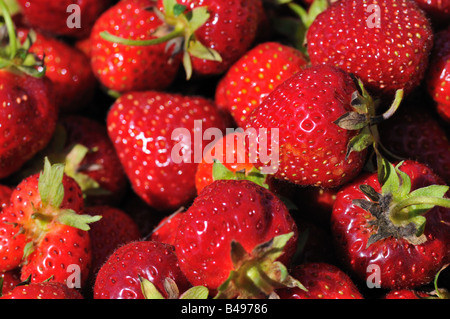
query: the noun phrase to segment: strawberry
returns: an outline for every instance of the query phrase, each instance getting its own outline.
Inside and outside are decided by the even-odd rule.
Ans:
[[[354,101],[360,101],[369,108],[371,103],[369,98],[356,98],[358,90],[351,77],[343,71],[335,67],[317,65],[301,70],[276,88],[269,95],[250,115],[246,123],[246,127],[249,132],[248,152],[251,161],[258,160],[254,165],[259,169],[270,169],[275,177],[300,185],[308,185],[326,187],[337,187],[344,184],[357,176],[362,169],[366,158],[366,148],[369,144],[370,139],[366,139],[370,134],[368,126],[361,130],[355,128],[345,129],[336,123],[345,116],[352,113],[352,109],[358,109]],[[266,144],[260,141],[266,139]],[[269,159],[264,158],[271,154]]]
[[[151,0],[125,0],[117,3],[102,14],[96,21],[90,37],[91,47],[91,61],[92,69],[103,86],[110,90],[121,92],[141,90],[157,90],[167,88],[174,80],[180,64],[180,56],[175,53],[172,46],[167,47],[165,43],[151,46],[139,46],[119,44],[103,39],[101,34],[106,32],[116,37],[134,40],[155,39],[154,33],[163,24],[155,11],[155,2]]]
[[[155,241],[162,242],[171,245],[175,245],[175,240],[177,231],[183,216],[184,215],[181,209],[168,216],[164,217],[152,231],[150,235],[150,240]]]
[[[239,296],[245,298],[255,298],[270,295],[276,286],[302,286],[286,274],[286,267],[282,264],[288,265],[295,251],[298,234],[296,225],[284,204],[268,190],[248,180],[217,180],[203,189],[186,212],[182,216],[175,239],[175,249],[180,262],[180,268],[193,285],[205,286],[212,292],[217,292],[215,298],[233,298]]]
[[[81,190],[73,179],[64,174],[64,166],[59,164],[52,165],[46,159],[44,170],[25,179],[15,188],[11,196],[10,205],[0,213],[0,225],[2,234],[11,227],[15,227],[11,237],[5,237],[15,241],[21,240],[17,254],[23,256],[9,263],[9,268],[21,266],[21,279],[24,280],[30,277],[32,282],[40,282],[50,280],[65,283],[73,271],[78,271],[75,284],[82,285],[88,276],[91,259],[90,239],[88,232],[89,228],[88,224],[97,221],[100,217],[93,217],[80,214],[84,206]],[[1,250],[1,261],[7,260],[10,255],[10,250]],[[71,268],[77,266],[75,270]]]
[[[24,18],[26,24],[43,32],[58,36],[66,36],[80,38],[89,35],[93,25],[98,17],[112,2],[112,0],[65,0],[61,1],[45,0],[17,0]],[[80,22],[74,27],[70,24],[75,22]],[[76,18],[73,14],[79,15]],[[69,7],[74,5],[76,7]]]
[[[429,72],[426,81],[427,88],[429,93],[437,105],[438,114],[440,114],[443,119],[450,123],[450,43],[450,25],[448,28],[437,33],[435,37],[435,43],[431,58]]]
[[[255,109],[274,88],[293,75],[302,69],[307,63],[305,56],[299,51],[293,48],[274,42],[266,42],[260,44],[253,48],[232,65],[226,74],[220,81],[218,85],[215,98],[218,107],[223,108],[229,111],[239,126],[243,126],[246,119],[253,109]]]
[[[338,255],[344,264],[361,280],[366,280],[374,268],[377,283],[381,288],[392,289],[410,289],[429,283],[440,269],[448,262],[450,237],[449,236],[450,200],[445,196],[449,187],[425,165],[407,159],[395,166],[379,156],[379,173],[368,173],[343,188],[337,195],[331,219],[331,226]]]
[[[21,269],[17,268],[12,270],[0,273],[0,297],[7,294],[14,289],[17,285],[21,283],[20,278],[20,270]]]
[[[196,170],[206,143],[202,139],[204,132],[208,129],[214,130],[222,135],[225,129],[221,116],[213,102],[204,98],[152,91],[132,92],[123,95],[117,100],[109,111],[107,121],[109,135],[114,144],[117,153],[134,190],[147,204],[161,211],[173,211],[186,204],[196,195],[195,182]]]
[[[439,27],[444,26],[448,24],[450,20],[450,0],[414,0],[423,11],[425,11],[427,15],[431,20],[434,26],[435,27]]]
[[[26,29],[18,29],[18,36],[21,41],[25,41],[29,35],[35,40],[30,48],[30,52],[34,54],[44,62],[46,68],[45,75],[53,82],[54,90],[56,94],[56,103],[61,111],[66,112],[72,112],[77,111],[84,107],[92,98],[97,84],[96,79],[90,67],[90,63],[89,58],[68,44],[62,41],[43,34],[39,32]]]
[[[391,98],[398,89],[404,89],[406,95],[416,88],[424,78],[428,63],[428,59],[433,43],[433,33],[430,23],[424,13],[412,0],[389,0],[385,1],[371,0],[341,0],[333,4],[320,14],[309,27],[306,38],[307,44],[307,51],[312,64],[326,64],[336,66],[354,74],[361,79],[370,93],[383,97]]]
[[[276,291],[280,299],[365,299],[358,288],[348,275],[340,269],[332,264],[322,263],[307,263],[297,266],[291,270],[291,274],[305,285],[307,291],[296,288],[290,288]]]
[[[46,300],[55,299],[84,299],[83,295],[76,289],[67,287],[66,285],[58,282],[40,282],[38,283],[31,283],[24,285],[20,285],[16,287],[11,291],[0,298],[1,299],[48,299]]]
[[[177,257],[172,246],[164,243],[149,241],[130,242],[120,247],[109,257],[107,261],[101,268],[97,276],[94,288],[94,299],[144,299],[141,283],[145,280],[149,281],[162,293],[164,297],[169,297],[164,288],[164,283],[166,278],[172,279],[176,284],[179,291],[183,292],[190,288],[190,284],[186,279],[179,267]]]

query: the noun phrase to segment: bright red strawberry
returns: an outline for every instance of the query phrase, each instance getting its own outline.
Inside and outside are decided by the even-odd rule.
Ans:
[[[212,292],[218,292],[216,298],[232,298],[239,296],[246,298],[255,298],[271,294],[275,286],[297,285],[289,276],[281,279],[278,275],[286,270],[283,264],[288,265],[296,249],[298,233],[296,225],[284,204],[268,190],[250,181],[244,180],[218,180],[203,189],[194,202],[182,216],[175,240],[175,247],[182,271],[193,285],[205,286]]]
[[[322,263],[307,263],[297,266],[291,270],[291,275],[303,283],[307,291],[297,288],[293,288],[278,290],[277,293],[281,299],[365,299],[358,288],[348,275],[340,269],[332,264]]]
[[[0,298],[1,299],[44,299],[48,300],[53,299],[84,299],[83,295],[79,291],[74,288],[70,288],[66,285],[58,282],[40,282],[38,283],[31,283],[24,285],[18,286],[11,291]]]
[[[152,241],[156,241],[165,243],[171,245],[175,245],[175,240],[179,225],[183,216],[183,212],[180,210],[170,215],[165,217],[164,217],[152,231],[150,238]]]
[[[253,163],[255,156],[259,160],[254,165],[259,169],[265,168],[272,170],[275,177],[300,185],[310,185],[326,187],[337,187],[357,176],[362,169],[366,158],[366,148],[370,139],[365,139],[368,128],[358,129],[345,129],[336,124],[342,117],[352,113],[357,107],[354,103],[359,100],[368,108],[370,103],[368,99],[356,98],[358,90],[349,74],[335,67],[323,65],[317,65],[301,70],[276,88],[251,114],[246,123],[246,127],[249,131],[249,158]],[[266,144],[261,140],[266,139]]]
[[[144,279],[150,281],[165,297],[169,296],[164,288],[164,282],[166,278],[172,279],[176,284],[180,292],[183,292],[191,286],[179,268],[177,256],[174,251],[173,246],[158,242],[148,241],[139,241],[126,244],[120,247],[109,257],[107,261],[101,268],[97,276],[94,288],[94,299],[144,299],[142,288],[142,283]]]
[[[21,8],[25,23],[32,27],[47,33],[58,36],[65,36],[81,38],[89,35],[93,25],[98,17],[113,1],[111,0],[61,0],[57,1],[49,0],[17,0]],[[75,18],[74,14],[78,15]]]
[[[449,24],[450,18],[450,0],[414,0],[418,5],[422,9],[426,12],[427,15],[431,20],[434,26],[435,27],[439,27],[444,26]]]
[[[21,229],[20,225],[10,222],[4,221],[0,221],[0,249],[1,253],[0,264],[0,272],[10,271],[18,267],[21,263],[23,258],[24,252],[25,247],[27,243],[27,238],[25,234],[21,233]]]
[[[238,125],[242,127],[252,110],[259,106],[266,96],[276,88],[277,86],[302,69],[307,63],[305,56],[299,51],[293,48],[274,42],[266,42],[258,45],[249,51],[236,62],[232,65],[226,74],[221,80],[218,85],[215,98],[218,107],[227,109],[232,115]]]
[[[427,165],[448,184],[450,183],[450,142],[444,129],[439,122],[428,109],[414,104],[405,104],[398,110],[394,116],[379,125],[379,130],[381,142],[389,151],[400,158],[416,160]]]
[[[63,165],[58,164],[52,165],[46,160],[44,170],[25,179],[16,187],[11,196],[10,205],[0,213],[1,227],[13,226],[17,229],[14,238],[23,238],[25,245],[20,245],[22,258],[15,260],[15,266],[21,266],[21,279],[26,280],[29,276],[32,282],[41,282],[49,279],[66,284],[67,278],[75,272],[74,284],[82,285],[88,276],[91,259],[90,239],[87,231],[89,228],[88,224],[98,220],[99,216],[80,215],[84,206],[81,190],[73,179],[65,175]],[[2,250],[0,259],[5,260],[9,255],[8,251]]]
[[[431,58],[429,72],[426,81],[428,92],[436,103],[438,112],[444,120],[450,123],[450,26],[448,28],[437,33],[435,37],[435,43]]]
[[[373,0],[342,0],[336,2],[318,16],[311,25],[307,33],[307,50],[312,64],[326,64],[336,66],[356,75],[363,81],[368,91],[375,95],[391,98],[398,89],[404,89],[406,95],[419,85],[424,77],[433,43],[433,32],[430,24],[424,13],[412,0],[387,0],[383,1]]]
[[[34,40],[29,52],[34,54],[40,59],[42,59],[46,68],[45,74],[53,83],[54,89],[56,96],[56,102],[60,110],[64,112],[71,112],[78,111],[86,106],[87,103],[92,99],[97,83],[96,79],[90,67],[90,60],[83,53],[62,41],[35,31],[30,31],[26,29],[20,29],[17,36],[24,42],[29,34]]]
[[[450,226],[450,208],[450,199],[444,197],[448,190],[443,181],[426,166],[417,162],[407,160],[395,166],[383,159],[378,173],[365,175],[342,189],[338,194],[334,206],[331,221],[331,226],[338,254],[344,265],[363,281],[373,274],[373,279],[381,288],[392,289],[410,289],[429,283],[437,273],[449,260]]]
[[[135,192],[151,206],[159,210],[173,211],[186,204],[196,195],[195,182],[195,174],[204,149],[208,142],[203,140],[203,135],[208,128],[221,135],[226,131],[221,116],[213,102],[204,98],[159,92],[148,91],[124,94],[117,100],[109,111],[107,121],[109,135],[115,146],[118,155]]]
[[[0,297],[7,294],[14,289],[17,285],[21,283],[20,278],[20,268],[17,268],[12,270],[0,273]]]
[[[156,90],[167,88],[173,81],[180,66],[180,56],[175,54],[173,46],[167,47],[165,43],[149,46],[135,46],[119,44],[103,39],[100,34],[105,31],[114,36],[129,40],[146,40],[155,38],[154,34],[163,23],[155,11],[155,2],[151,0],[125,0],[119,2],[110,8],[99,17],[94,26],[91,35],[91,59],[92,69],[102,84],[108,89],[120,92],[135,91],[152,89]]]

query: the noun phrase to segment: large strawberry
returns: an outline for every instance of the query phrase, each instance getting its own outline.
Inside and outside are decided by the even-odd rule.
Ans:
[[[67,36],[81,38],[89,35],[92,27],[98,17],[114,0],[61,0],[57,1],[49,0],[17,0],[21,8],[25,23],[32,27],[47,33],[58,36]]]
[[[135,192],[150,205],[160,210],[176,210],[182,205],[186,205],[196,195],[195,178],[197,167],[208,141],[203,141],[203,135],[208,128],[221,135],[225,130],[224,124],[219,112],[213,102],[204,98],[151,91],[146,92],[132,92],[123,95],[117,100],[109,111],[107,121],[109,135],[115,146],[117,152],[127,175]]]
[[[164,285],[167,278],[175,282],[178,290],[182,292],[186,291],[191,286],[179,268],[179,262],[172,246],[164,243],[149,241],[130,242],[120,247],[112,254],[101,268],[97,276],[94,288],[94,299],[144,299],[142,283],[146,280],[150,281],[163,295],[163,297],[168,297],[168,293],[164,290]]]
[[[431,58],[429,71],[426,82],[429,93],[437,105],[437,111],[446,121],[450,123],[450,25],[448,28],[437,33],[435,37],[435,43]]]
[[[168,46],[161,44],[149,46],[137,46],[120,44],[103,39],[101,34],[106,32],[116,37],[120,37],[128,40],[140,40],[155,39],[154,33],[163,24],[155,10],[156,2],[149,0],[125,0],[117,3],[102,14],[96,21],[91,34],[91,63],[94,72],[102,84],[108,89],[121,92],[152,89],[156,90],[166,88],[173,82],[180,64],[180,56],[175,54],[173,46]]]
[[[410,289],[429,283],[437,273],[449,260],[450,226],[450,199],[445,197],[449,187],[426,166],[415,161],[407,160],[395,166],[381,158],[378,173],[365,175],[342,189],[337,195],[332,214],[331,225],[338,254],[346,266],[363,281],[370,279],[383,288],[392,289]]]
[[[233,64],[218,85],[215,98],[217,106],[227,109],[232,115],[238,125],[243,126],[246,119],[253,110],[263,101],[266,96],[285,80],[302,69],[307,63],[306,59],[302,53],[294,48],[283,45],[276,42],[268,42],[260,44],[249,51],[242,57],[238,61]]]
[[[288,275],[286,268],[296,249],[298,233],[296,225],[284,204],[268,190],[250,181],[244,180],[218,180],[204,188],[186,212],[182,213],[175,240],[175,249],[180,262],[180,267],[190,282],[194,285],[206,286],[212,292],[218,292],[215,298],[233,298],[237,296],[245,298],[258,298],[270,295],[276,287],[300,285]]]
[[[90,239],[87,231],[89,228],[88,224],[98,220],[98,216],[81,215],[84,204],[81,190],[73,179],[65,175],[63,165],[58,164],[52,165],[46,159],[44,170],[25,179],[16,187],[11,195],[10,205],[0,212],[0,224],[2,236],[8,229],[13,228],[8,238],[17,245],[13,255],[11,250],[1,249],[1,260],[5,261],[16,255],[21,257],[15,259],[7,264],[7,268],[2,267],[2,271],[21,266],[21,279],[24,280],[31,276],[31,282],[38,282],[49,280],[65,283],[69,277],[77,284],[81,286],[89,273],[91,258]],[[71,275],[74,271],[75,275],[72,279]]]
[[[349,72],[353,73],[363,81],[368,91],[376,95],[392,97],[398,89],[404,89],[406,95],[419,85],[424,77],[433,43],[433,32],[430,24],[424,13],[412,0],[389,0],[385,1],[371,0],[342,0],[336,2],[318,16],[311,25],[307,33],[307,50],[312,64],[325,64],[337,66]]]

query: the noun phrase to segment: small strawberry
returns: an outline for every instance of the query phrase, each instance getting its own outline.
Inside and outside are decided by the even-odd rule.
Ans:
[[[426,83],[429,93],[437,105],[437,110],[443,119],[450,123],[450,26],[446,29],[441,31],[435,35],[435,43],[431,58],[428,76],[426,80]]]
[[[102,38],[101,34],[106,32],[114,36],[130,40],[138,40],[155,39],[154,33],[163,23],[155,12],[156,4],[151,0],[125,0],[119,2],[107,10],[97,19],[92,31],[90,39],[91,45],[91,64],[94,72],[99,80],[107,89],[122,92],[145,90],[157,90],[167,88],[174,80],[180,64],[180,56],[175,54],[172,46],[168,46],[164,43],[150,46],[138,46],[119,44]]]
[[[20,285],[16,287],[11,291],[0,298],[1,299],[44,299],[48,300],[53,299],[84,299],[83,295],[79,291],[74,288],[70,288],[66,285],[62,283],[56,282],[40,282],[38,283],[31,283],[24,285]]]
[[[449,260],[450,226],[450,199],[445,197],[449,187],[425,165],[409,160],[402,162],[395,166],[380,157],[379,172],[361,176],[359,179],[344,187],[337,195],[332,214],[331,227],[338,254],[344,265],[363,281],[369,276],[370,267],[377,266],[380,287],[388,289],[410,289],[429,283],[437,273]]]
[[[90,34],[91,28],[98,17],[112,2],[112,0],[61,0],[57,1],[49,0],[17,0],[24,18],[25,23],[32,27],[44,32],[57,36],[66,36],[78,38],[84,37]],[[71,23],[75,23],[75,26],[71,26]]]
[[[256,298],[270,295],[277,286],[301,286],[288,275],[283,264],[288,265],[295,251],[298,235],[296,226],[285,205],[268,190],[248,180],[218,180],[203,189],[194,202],[182,216],[175,239],[175,247],[182,271],[193,285],[205,286],[212,292],[217,292],[215,298],[233,298],[237,296],[245,298]]]
[[[107,261],[101,268],[97,276],[94,288],[94,299],[144,299],[141,283],[145,280],[150,281],[163,296],[167,298],[169,294],[164,290],[164,285],[166,278],[170,278],[175,282],[179,292],[183,292],[190,288],[190,284],[186,279],[179,267],[177,257],[174,251],[173,246],[158,242],[148,241],[130,242],[120,247],[109,257]]]
[[[109,135],[114,144],[117,153],[134,190],[147,204],[159,210],[173,211],[186,204],[196,195],[195,182],[195,174],[202,155],[203,150],[207,143],[203,141],[203,133],[210,128],[221,134],[226,130],[219,112],[213,102],[204,98],[152,91],[146,92],[132,92],[123,95],[117,100],[109,111],[107,121]]]
[[[17,268],[12,270],[0,273],[0,297],[7,294],[14,289],[17,285],[21,283],[20,278],[20,270],[21,269]]]
[[[398,89],[404,89],[406,95],[416,88],[424,78],[428,63],[428,59],[433,43],[433,33],[430,23],[424,13],[412,0],[387,0],[383,1],[373,0],[342,0],[337,1],[316,17],[307,32],[307,51],[312,64],[325,64],[339,67],[355,75],[362,80],[368,91],[375,95],[391,98]]]
[[[265,97],[284,81],[302,69],[307,63],[305,56],[299,51],[293,48],[274,42],[268,42],[260,44],[253,48],[231,66],[227,73],[220,81],[218,85],[215,98],[218,107],[227,109],[232,115],[238,125],[243,126],[251,111],[261,104]]]
[[[291,272],[292,276],[294,277],[304,284],[307,291],[297,288],[290,288],[276,291],[280,299],[365,299],[355,284],[347,274],[337,267],[331,264],[323,263],[307,263],[295,267]]]
[[[150,237],[151,240],[165,243],[171,245],[175,245],[175,240],[178,229],[183,216],[183,211],[181,209],[168,216],[164,217],[152,231]]]
[[[16,253],[23,256],[9,264],[11,270],[13,265],[21,267],[21,279],[24,280],[31,276],[31,282],[40,282],[50,280],[65,283],[72,272],[78,270],[80,276],[76,283],[83,284],[87,277],[91,260],[90,238],[88,232],[89,228],[88,224],[98,220],[99,216],[80,215],[84,205],[81,190],[74,180],[64,174],[64,166],[59,164],[51,165],[46,159],[44,170],[25,179],[15,188],[11,196],[10,205],[0,213],[0,226],[2,230],[14,227],[14,232],[12,238],[16,242],[21,240],[20,250]],[[8,258],[10,253],[8,250],[1,250],[0,261]],[[78,269],[70,269],[75,265]]]

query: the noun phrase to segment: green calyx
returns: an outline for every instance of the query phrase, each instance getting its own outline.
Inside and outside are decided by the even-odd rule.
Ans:
[[[213,178],[216,182],[216,180],[246,180],[251,181],[269,190],[269,186],[266,180],[267,179],[267,175],[261,173],[258,169],[254,167],[249,171],[241,170],[243,171],[233,172],[217,160],[214,160],[213,169]]]
[[[379,156],[378,175],[378,180],[382,186],[381,190],[381,194],[377,192],[371,187],[367,185],[361,185],[359,189],[371,200],[354,200],[354,204],[371,213],[376,219],[371,223],[378,228],[376,233],[370,237],[367,246],[369,246],[373,243],[388,237],[403,238],[412,244],[417,245],[424,243],[427,240],[424,231],[426,223],[426,213],[434,207],[438,206],[450,208],[450,199],[444,197],[450,187],[443,185],[432,185],[421,188],[415,190],[411,190],[411,180],[409,176],[400,170],[402,162],[395,166],[385,159]]]
[[[195,33],[199,28],[205,24],[210,17],[210,15],[206,7],[200,7],[187,11],[185,6],[179,4],[174,0],[163,0],[164,13],[155,8],[152,9],[164,23],[154,34],[155,38],[147,40],[134,40],[121,38],[113,35],[107,32],[103,32],[100,34],[102,38],[108,41],[130,46],[147,46],[167,43],[166,48],[168,50],[175,44],[174,56],[183,49],[183,64],[186,74],[187,79],[191,78],[193,71],[191,57],[218,62],[223,62],[220,54],[212,48],[208,48],[196,39]]]
[[[177,285],[174,280],[168,277],[163,281],[164,289],[167,295],[167,299],[207,299],[209,294],[209,290],[203,286],[196,286],[189,289],[180,295]],[[141,284],[141,290],[146,300],[147,299],[166,299],[156,287],[154,284],[147,279],[140,276],[139,275],[139,279]]]
[[[29,33],[26,40],[23,45],[17,37],[15,25],[11,17],[10,11],[4,0],[0,0],[0,7],[2,20],[0,23],[0,28],[6,29],[5,35],[8,44],[0,47],[0,69],[8,68],[19,71],[34,77],[43,77],[45,74],[45,68],[43,60],[39,59],[33,54],[29,50],[35,40],[35,35],[31,30]]]
[[[292,288],[297,287],[304,290],[307,290],[301,283],[290,275],[285,265],[280,262],[276,261],[283,253],[283,250],[286,244],[293,235],[293,233],[289,233],[284,235],[276,236],[271,240],[257,246],[250,254],[246,252],[242,245],[234,240],[231,245],[231,257],[234,268],[225,282],[219,287],[214,299],[234,299],[232,298],[247,299],[270,298],[276,295],[275,290],[281,288]]]

